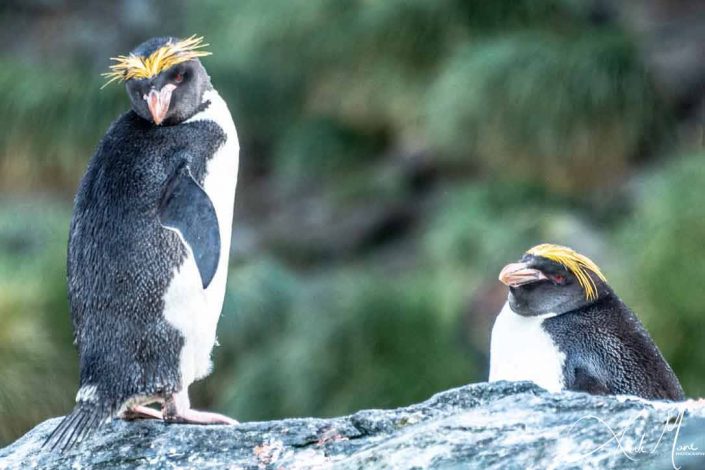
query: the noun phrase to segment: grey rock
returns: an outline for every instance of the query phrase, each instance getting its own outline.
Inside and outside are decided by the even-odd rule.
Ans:
[[[276,469],[333,468],[349,469],[372,468],[480,468],[484,469],[673,468],[673,456],[676,468],[705,468],[705,411],[699,402],[671,403],[646,401],[631,397],[602,397],[570,392],[551,394],[528,382],[497,382],[474,384],[439,393],[423,403],[393,410],[365,410],[346,417],[327,419],[308,418],[246,423],[235,426],[200,426],[167,424],[156,421],[113,421],[77,448],[62,455],[41,451],[41,444],[60,419],[56,418],[42,423],[14,443],[0,451],[0,468],[22,469],[31,468],[111,469],[146,468],[185,469]]]

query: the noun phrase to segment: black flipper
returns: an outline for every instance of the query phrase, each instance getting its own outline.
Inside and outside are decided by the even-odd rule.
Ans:
[[[166,228],[178,230],[192,251],[202,279],[203,289],[207,288],[215,274],[220,256],[221,244],[218,221],[214,207],[209,197],[200,185],[195,181],[187,164],[183,162],[167,185],[161,200],[159,210],[159,221]]]

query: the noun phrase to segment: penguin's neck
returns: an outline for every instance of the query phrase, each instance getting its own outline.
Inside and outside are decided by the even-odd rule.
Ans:
[[[555,313],[527,317],[515,313],[507,302],[496,319],[492,332],[490,358],[490,381],[504,380],[515,381],[529,380],[552,392],[560,391],[564,388],[563,367],[565,360],[565,355],[558,347],[543,326],[545,320],[556,316]]]
[[[237,138],[233,120],[226,103],[214,88],[210,88],[204,92],[198,111],[184,122],[189,123],[199,121],[212,121],[219,125],[223,130],[228,138]]]

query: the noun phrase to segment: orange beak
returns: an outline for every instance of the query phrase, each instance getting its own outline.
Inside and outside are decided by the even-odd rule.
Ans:
[[[146,100],[151,115],[155,124],[160,125],[163,121],[169,109],[170,102],[172,93],[176,86],[172,84],[168,84],[158,91],[155,89],[150,90],[149,94],[142,97]]]
[[[499,280],[508,287],[516,287],[538,281],[548,279],[542,272],[536,269],[530,268],[524,263],[512,263],[505,266],[500,273]]]

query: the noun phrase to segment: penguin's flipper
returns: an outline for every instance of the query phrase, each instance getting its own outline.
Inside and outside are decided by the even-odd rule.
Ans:
[[[582,367],[577,367],[575,370],[575,374],[573,382],[567,388],[574,391],[584,392],[596,395],[605,395],[610,394],[609,386]]]
[[[210,199],[204,190],[193,177],[188,166],[184,161],[179,167],[166,186],[159,205],[159,221],[163,227],[177,231],[191,250],[193,254],[201,276],[203,288],[207,288],[214,276],[219,262],[221,245],[218,221],[214,207]]]

